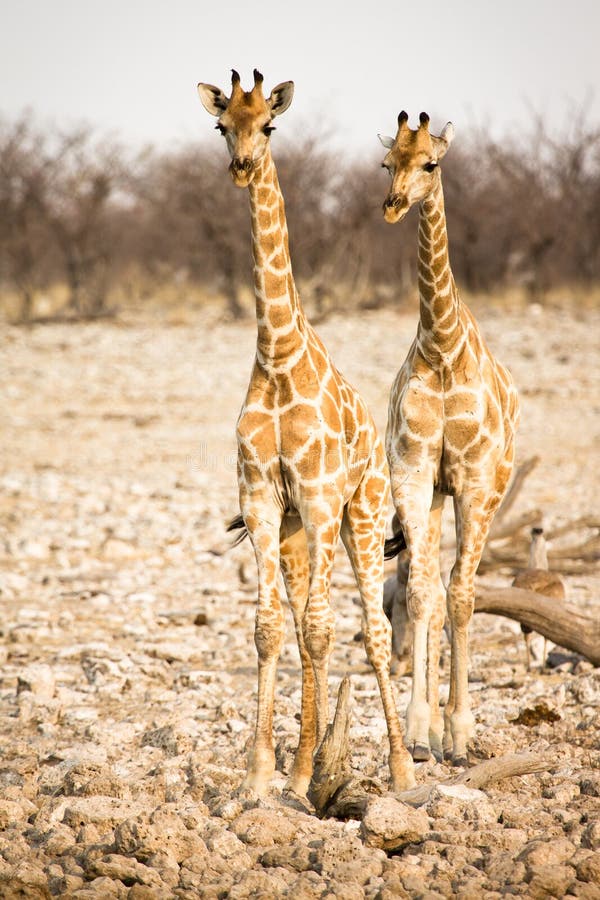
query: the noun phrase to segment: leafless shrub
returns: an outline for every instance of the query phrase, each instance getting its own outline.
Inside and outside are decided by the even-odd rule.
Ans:
[[[20,319],[30,319],[36,296],[59,283],[67,287],[69,314],[88,317],[107,313],[111,285],[135,269],[155,287],[168,283],[185,295],[191,285],[223,295],[232,318],[246,315],[244,296],[252,292],[250,230],[246,196],[229,182],[225,149],[203,142],[160,152],[152,148],[134,158],[110,142],[98,140],[89,127],[63,133],[41,129],[29,115],[13,123],[0,121],[0,285],[20,297]],[[534,299],[559,286],[598,286],[600,279],[600,129],[579,113],[565,133],[553,134],[541,119],[532,118],[529,132],[513,140],[494,141],[482,130],[456,144],[444,163],[444,182],[453,267],[458,284],[475,293],[520,286]],[[334,309],[377,306],[415,291],[416,245],[408,228],[389,228],[380,213],[388,182],[376,156],[360,162],[341,159],[318,134],[303,134],[274,148],[286,204],[294,269],[304,300],[316,320]]]

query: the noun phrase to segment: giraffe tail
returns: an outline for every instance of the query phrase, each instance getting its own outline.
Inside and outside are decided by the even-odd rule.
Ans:
[[[231,546],[234,547],[241,543],[245,539],[248,534],[242,515],[240,514],[232,519],[227,525],[226,531],[229,532],[240,530],[240,533],[236,535]]]
[[[398,556],[400,552],[406,548],[406,543],[402,528],[399,531],[395,532],[391,538],[385,540],[384,547],[384,559],[388,560]]]

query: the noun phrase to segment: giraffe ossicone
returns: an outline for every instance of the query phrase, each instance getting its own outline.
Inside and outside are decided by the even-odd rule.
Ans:
[[[431,751],[451,757],[456,764],[465,764],[473,723],[468,693],[468,629],[474,606],[474,579],[493,516],[505,492],[513,466],[515,433],[518,421],[518,398],[509,372],[491,355],[472,314],[460,299],[450,266],[440,163],[452,141],[455,129],[449,122],[438,137],[429,133],[429,116],[422,112],[418,129],[410,129],[405,111],[398,116],[398,130],[383,161],[391,176],[391,187],[382,207],[389,223],[400,221],[414,204],[419,203],[418,249],[419,319],[417,335],[391,389],[386,444],[394,505],[408,551],[409,562],[406,597],[413,628],[412,696],[407,710],[406,743],[415,759],[426,759]],[[453,497],[458,548],[447,591],[441,581],[439,551],[442,507],[447,494]],[[451,630],[451,666],[449,699],[442,719],[439,708],[439,673],[440,639],[447,607]]]
[[[282,82],[265,98],[260,74],[255,70],[253,89],[246,93],[234,76],[230,96],[211,84],[197,86],[205,108],[218,119],[217,128],[225,139],[231,159],[230,171],[235,184],[249,188],[257,327],[256,355],[248,389],[237,423],[239,496],[241,513],[253,545],[258,567],[258,597],[254,638],[258,653],[258,696],[256,729],[244,786],[260,794],[265,792],[275,764],[272,730],[276,665],[284,639],[284,619],[279,587],[280,568],[294,619],[302,666],[301,736],[288,786],[294,793],[305,794],[311,779],[313,752],[328,723],[328,662],[334,639],[334,616],[328,601],[335,548],[341,535],[360,590],[366,650],[377,677],[390,739],[390,767],[394,788],[401,789],[414,785],[413,761],[404,745],[390,678],[391,629],[383,611],[383,554],[389,486],[384,450],[364,401],[334,366],[327,351],[305,316],[293,279],[284,204],[270,147],[273,118],[287,110],[293,95],[293,82]]]

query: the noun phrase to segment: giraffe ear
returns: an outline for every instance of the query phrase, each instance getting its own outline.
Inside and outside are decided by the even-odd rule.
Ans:
[[[197,87],[200,98],[206,110],[212,115],[218,117],[224,112],[228,104],[228,100],[222,90],[216,86],[204,83],[199,83]]]
[[[454,138],[454,127],[452,122],[448,122],[444,127],[442,131],[440,136],[449,146]]]
[[[454,129],[452,123],[448,122],[443,129],[439,137],[432,136],[432,140],[435,150],[438,163],[445,155],[454,137]]]
[[[279,84],[273,88],[270,96],[267,101],[271,109],[273,117],[280,115],[287,110],[292,101],[294,90],[294,84],[291,80]]]
[[[378,134],[378,137],[382,145],[387,149],[391,149],[394,144],[394,137]]]

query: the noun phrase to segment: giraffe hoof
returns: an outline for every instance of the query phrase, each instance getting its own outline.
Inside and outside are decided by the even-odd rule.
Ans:
[[[468,765],[467,756],[458,756],[456,757],[452,757],[452,765],[455,767],[461,767],[466,768]]]
[[[430,757],[430,750],[429,746],[424,744],[415,742],[412,746],[411,750],[411,754],[414,761],[419,762],[427,761]]]
[[[315,808],[305,795],[301,795],[289,788],[284,788],[281,797],[282,803],[289,808],[311,815],[315,815]]]
[[[443,750],[443,760],[446,761],[452,761],[452,756],[453,756],[451,747]]]

